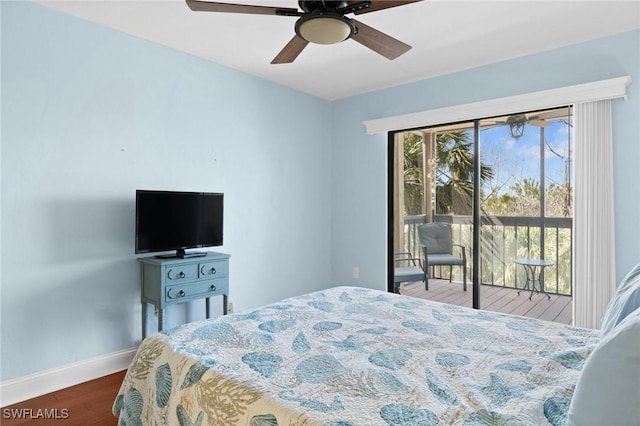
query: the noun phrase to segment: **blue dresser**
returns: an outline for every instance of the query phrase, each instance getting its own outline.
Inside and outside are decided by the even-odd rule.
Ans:
[[[164,311],[167,306],[205,298],[206,308],[206,318],[210,317],[209,297],[223,295],[223,314],[227,315],[229,280],[228,282],[229,262],[230,255],[221,253],[208,252],[206,256],[190,258],[178,258],[164,259],[153,257],[137,258],[141,266],[142,337],[146,338],[148,305],[151,304],[155,306],[158,316],[158,331],[162,331],[164,327]]]

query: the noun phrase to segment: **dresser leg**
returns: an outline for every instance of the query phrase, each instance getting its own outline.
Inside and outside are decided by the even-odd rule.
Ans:
[[[223,294],[223,315],[227,315],[228,311],[228,298],[227,294]]]
[[[206,315],[206,319],[209,319],[210,317],[210,298],[206,297],[208,298],[205,298],[205,303]]]
[[[146,336],[147,328],[147,323],[148,305],[146,302],[142,302],[142,339],[143,341]]]
[[[160,332],[163,330],[164,326],[164,309],[160,308],[157,309],[158,315],[158,332]]]

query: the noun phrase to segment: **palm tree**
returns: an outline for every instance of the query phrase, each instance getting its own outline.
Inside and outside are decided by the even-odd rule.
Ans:
[[[407,132],[403,134],[404,152],[403,164],[404,188],[404,203],[405,215],[418,215],[423,214],[424,187],[423,182],[424,174],[422,156],[422,137],[416,134]]]
[[[436,187],[436,213],[441,214],[471,214],[473,195],[473,180],[474,162],[473,145],[471,141],[469,132],[460,131],[438,134],[436,138],[436,150],[435,161],[436,171],[435,175]],[[491,166],[486,165],[481,162],[481,168],[480,172],[482,181],[494,178],[494,172]]]

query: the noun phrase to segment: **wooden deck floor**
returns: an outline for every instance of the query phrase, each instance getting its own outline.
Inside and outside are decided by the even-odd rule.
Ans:
[[[534,293],[530,301],[528,291],[523,291],[519,296],[515,289],[483,285],[481,289],[481,308],[485,310],[535,318],[567,324],[572,324],[572,300],[571,296],[553,295],[549,299],[543,294]],[[430,291],[425,291],[424,282],[406,283],[400,288],[400,293],[414,297],[468,307],[472,307],[472,295],[471,284],[468,282],[468,291],[463,291],[462,283],[452,282],[445,280],[432,279],[429,281]]]

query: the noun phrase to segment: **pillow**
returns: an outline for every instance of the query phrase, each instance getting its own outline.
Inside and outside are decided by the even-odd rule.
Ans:
[[[614,295],[610,301],[601,322],[601,338],[607,334],[630,313],[640,307],[640,263],[629,272],[618,286]]]
[[[640,421],[640,309],[636,309],[621,322],[601,340],[586,361],[577,383],[568,412],[567,425],[591,426],[612,425],[638,425]]]

